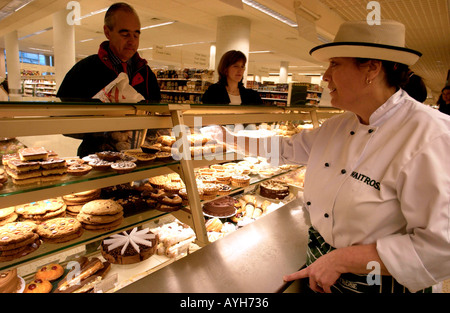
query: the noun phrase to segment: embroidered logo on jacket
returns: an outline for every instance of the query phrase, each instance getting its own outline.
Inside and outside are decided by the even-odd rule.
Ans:
[[[375,180],[363,174],[358,173],[354,171],[353,171],[351,175],[351,177],[364,183],[378,190],[380,190],[380,182],[378,182]]]

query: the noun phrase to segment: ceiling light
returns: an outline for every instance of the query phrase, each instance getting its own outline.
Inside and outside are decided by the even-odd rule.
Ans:
[[[296,22],[273,10],[253,0],[242,0],[243,3],[260,11],[284,23],[292,27],[297,27],[298,25]]]
[[[272,51],[266,50],[263,50],[259,51],[250,51],[249,54],[254,54],[269,53],[273,53]]]
[[[158,24],[146,26],[141,28],[141,30],[142,30],[158,27],[169,25],[174,23],[177,21],[168,21],[170,22],[166,22]]]
[[[89,13],[85,15],[80,17],[80,20],[85,18],[99,14],[107,11],[108,10],[108,6],[107,8],[105,8],[95,11]]]
[[[54,52],[51,50],[47,49],[33,48],[28,48],[31,50],[41,51],[46,52]]]

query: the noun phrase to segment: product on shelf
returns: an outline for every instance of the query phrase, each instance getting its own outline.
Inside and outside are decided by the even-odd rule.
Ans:
[[[225,217],[234,215],[236,212],[235,205],[236,201],[233,197],[229,196],[225,196],[209,202],[208,202],[203,205],[203,212],[208,215],[216,217]]]
[[[8,223],[10,223],[15,221],[18,219],[18,215],[19,214],[15,213],[15,207],[9,207],[1,209],[0,210],[0,226],[2,226]]]
[[[66,205],[63,199],[59,198],[53,198],[29,203],[21,205],[16,206],[15,211],[19,216],[20,221],[30,221],[38,224],[50,219],[63,216],[65,215]]]
[[[153,153],[149,153],[141,151],[133,150],[127,150],[123,151],[123,153],[128,156],[130,156],[136,158],[138,162],[145,163],[149,163],[155,160],[156,159],[156,155]]]
[[[265,181],[260,184],[260,188],[259,192],[262,197],[266,197],[267,198],[280,200],[286,198],[290,193],[289,188],[286,184],[276,180],[268,180],[270,181]]]
[[[73,164],[68,167],[67,170],[68,173],[75,176],[82,176],[87,174],[92,170],[92,166],[91,166],[87,164],[80,164],[76,163],[78,164]]]
[[[157,252],[160,255],[165,255],[171,258],[174,258],[188,251],[190,244],[196,239],[195,232],[189,226],[178,221],[175,221],[170,223],[164,224],[155,228],[151,229],[153,233],[158,235],[159,241]]]
[[[164,193],[158,197],[158,201],[159,203],[156,207],[157,210],[165,212],[173,212],[180,209],[182,206],[182,199],[178,194],[170,193]]]
[[[147,153],[153,154],[161,151],[161,148],[158,146],[154,145],[150,145],[146,144],[147,145],[141,145],[141,148],[142,152]]]
[[[61,218],[57,218],[51,219],[40,224],[37,228],[37,232],[42,240],[47,243],[61,243],[73,240],[80,237],[83,233],[83,229],[81,224],[76,218],[72,217],[65,217]]]
[[[246,175],[232,175],[231,180],[231,182],[232,186],[239,187],[244,187],[249,185],[250,181],[250,176]]]
[[[305,187],[304,186],[304,181],[306,170],[306,166],[286,174],[276,179],[282,181],[289,185],[292,185],[301,188]]]
[[[83,205],[90,201],[94,200],[99,198],[101,194],[101,189],[95,189],[91,190],[81,192],[69,194],[62,197],[66,205],[66,214],[73,216],[76,216],[80,211]]]
[[[24,161],[41,160],[46,160],[48,157],[48,151],[43,147],[32,147],[30,148],[23,148],[19,150],[19,154],[20,160]]]
[[[94,288],[96,284],[98,284],[110,269],[110,262],[102,262],[99,258],[95,257],[88,259],[83,257],[78,260],[78,266],[74,266],[72,270],[59,282],[57,288],[52,292],[57,293],[81,293],[88,292]]]
[[[52,283],[49,281],[35,278],[35,279],[30,282],[25,286],[24,293],[50,293],[53,287]]]
[[[111,199],[97,199],[84,204],[77,216],[78,221],[80,221],[84,229],[92,231],[103,231],[113,229],[119,225],[120,225],[123,219],[123,207],[115,201]]]
[[[50,151],[49,151],[42,147],[36,148],[21,148],[17,154],[5,155],[1,158],[7,174],[11,177],[14,184],[21,185],[30,184],[60,180],[66,177],[67,173],[67,165],[64,159],[53,156],[49,157]]]
[[[232,222],[236,223],[240,226],[244,225],[258,218],[267,213],[269,207],[272,203],[267,200],[260,200],[254,195],[249,194],[245,194],[237,199],[236,206],[236,214],[230,218]]]
[[[101,245],[101,252],[105,260],[113,264],[131,264],[140,262],[147,259],[156,252],[158,241],[158,237],[147,228],[140,230],[136,227],[131,230],[125,231],[111,236],[104,240]]]
[[[122,174],[131,172],[132,171],[136,168],[136,164],[134,162],[126,161],[115,161],[111,166],[112,169],[118,173]]]
[[[64,269],[60,264],[56,263],[52,263],[43,266],[36,272],[35,277],[37,279],[52,281],[56,280],[61,277],[64,273]]]
[[[38,249],[41,243],[39,236],[36,232],[37,228],[36,224],[29,222],[13,222],[0,227],[0,262],[10,261],[24,256]]]
[[[0,293],[22,293],[25,287],[25,283],[22,277],[18,276],[16,267],[12,269],[1,272],[0,273]]]
[[[221,220],[219,218],[215,217],[216,218],[212,218],[206,221],[205,226],[207,231],[210,232],[220,232],[223,226],[223,224]]]
[[[0,168],[0,189],[2,189],[3,188],[5,183],[7,182],[8,178],[7,174],[6,173],[3,168]]]

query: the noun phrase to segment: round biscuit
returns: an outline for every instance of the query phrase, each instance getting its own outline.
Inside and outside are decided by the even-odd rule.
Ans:
[[[111,199],[98,199],[89,202],[83,205],[83,207],[79,213],[83,213],[93,215],[113,215],[123,211],[123,207],[118,203],[115,201]]]

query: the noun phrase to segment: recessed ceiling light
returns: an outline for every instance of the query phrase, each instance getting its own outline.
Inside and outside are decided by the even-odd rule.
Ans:
[[[294,21],[283,15],[259,3],[253,0],[242,0],[243,3],[260,11],[292,27],[298,27],[298,24]]]
[[[174,23],[177,21],[170,21],[168,22],[167,22],[151,25],[143,27],[141,27],[141,31],[142,30],[158,27],[169,25]]]

